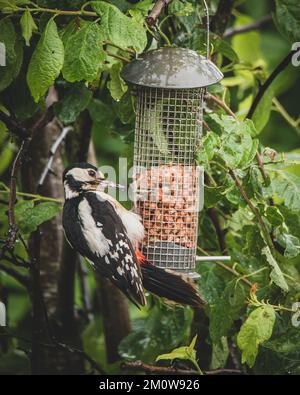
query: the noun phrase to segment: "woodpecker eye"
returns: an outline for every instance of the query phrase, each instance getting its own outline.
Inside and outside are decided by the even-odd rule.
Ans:
[[[88,172],[89,176],[94,177],[96,176],[96,172],[93,170],[89,170]]]

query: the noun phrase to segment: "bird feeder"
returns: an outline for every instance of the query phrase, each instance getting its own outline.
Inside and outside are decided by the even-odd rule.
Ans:
[[[149,260],[160,267],[187,272],[193,272],[195,265],[197,240],[198,214],[201,207],[201,194],[203,194],[203,173],[195,163],[195,153],[201,145],[204,99],[207,87],[221,80],[223,75],[211,61],[189,49],[166,47],[157,50],[149,51],[126,66],[122,76],[130,85],[136,97],[136,116],[134,154],[134,209],[141,216],[145,229],[145,238],[141,247],[143,252]]]

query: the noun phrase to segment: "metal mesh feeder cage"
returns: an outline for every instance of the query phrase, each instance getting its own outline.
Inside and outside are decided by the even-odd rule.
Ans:
[[[167,47],[148,52],[125,67],[123,74],[124,79],[131,84],[132,90],[136,97],[136,118],[134,152],[134,209],[141,216],[145,229],[145,238],[141,247],[143,252],[149,260],[160,267],[173,269],[192,273],[195,267],[198,219],[198,214],[201,204],[200,197],[203,192],[203,172],[195,165],[195,153],[201,141],[204,97],[207,86],[216,83],[222,78],[222,74],[212,62],[191,50],[171,47]]]

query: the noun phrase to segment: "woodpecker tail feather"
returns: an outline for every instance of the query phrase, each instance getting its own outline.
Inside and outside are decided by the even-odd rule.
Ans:
[[[173,271],[167,269],[165,270],[155,266],[146,260],[144,258],[141,263],[141,268],[143,279],[143,284],[144,288],[155,295],[169,300],[178,304],[187,305],[194,307],[201,307],[205,304],[201,299],[196,289],[196,287],[192,279],[183,274],[179,274]]]

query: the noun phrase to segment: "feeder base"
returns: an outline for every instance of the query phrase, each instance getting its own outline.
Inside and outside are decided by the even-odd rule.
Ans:
[[[190,249],[171,242],[157,241],[153,245],[143,246],[142,250],[144,254],[150,262],[159,267],[165,269],[169,269],[184,273],[190,276],[191,278],[196,279],[200,277],[200,275],[194,272],[195,268],[195,253],[194,249]]]

